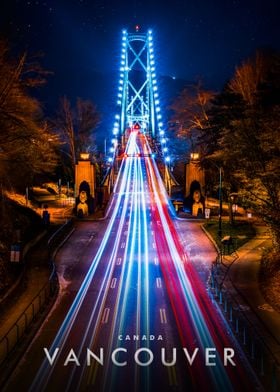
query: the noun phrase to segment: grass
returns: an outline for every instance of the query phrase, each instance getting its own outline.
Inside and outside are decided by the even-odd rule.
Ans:
[[[221,251],[225,254],[229,254],[236,250],[254,237],[256,234],[255,230],[251,223],[244,221],[240,221],[236,220],[233,225],[226,221],[222,221],[222,234],[221,239],[218,235],[218,221],[211,221],[205,224],[204,227],[209,233],[215,241]],[[226,236],[230,236],[232,239],[232,244],[229,246],[224,246],[220,240]]]

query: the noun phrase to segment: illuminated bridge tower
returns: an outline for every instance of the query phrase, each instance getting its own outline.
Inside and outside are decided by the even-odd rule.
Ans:
[[[170,170],[170,165],[171,161],[167,145],[167,140],[163,126],[157,83],[152,31],[150,30],[146,33],[139,32],[138,27],[134,33],[129,33],[124,29],[122,33],[120,76],[118,88],[118,96],[117,100],[118,110],[114,120],[112,145],[109,149],[110,153],[107,159],[110,166],[104,182],[110,192],[113,188],[115,182],[118,165],[117,159],[120,153],[119,144],[121,142],[121,151],[123,151],[131,129],[138,129],[149,137],[157,141],[154,145],[157,154],[157,162],[162,161],[161,170],[168,193],[170,193],[172,185],[178,185],[174,179]]]
[[[148,136],[155,138],[157,133],[161,130],[162,126],[157,87],[152,31],[145,33],[141,33],[137,31],[134,33],[129,33],[123,29],[120,77],[118,99],[117,103],[121,107],[120,116],[116,115],[117,122],[122,140],[122,145],[126,141],[129,130],[133,128],[139,129]]]

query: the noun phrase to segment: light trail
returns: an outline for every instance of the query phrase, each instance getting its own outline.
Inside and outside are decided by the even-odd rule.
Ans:
[[[122,160],[114,190],[114,194],[107,213],[111,216],[101,244],[84,280],[49,350],[52,354],[58,346],[60,350],[51,369],[46,358],[43,362],[32,384],[31,391],[45,390],[55,382],[55,375],[59,374],[59,359],[72,344],[72,340],[80,331],[79,319],[84,318],[82,334],[75,342],[78,357],[84,357],[83,348],[88,347],[94,351],[100,347],[101,342],[106,342],[106,349],[109,353],[118,348],[123,349],[123,342],[117,338],[125,335],[148,336],[156,331],[163,331],[168,335],[170,340],[180,338],[182,346],[191,349],[198,347],[202,350],[207,347],[217,347],[216,367],[210,369],[205,367],[200,358],[191,368],[184,366],[184,376],[192,386],[196,385],[202,390],[222,390],[231,391],[233,383],[237,385],[236,372],[225,368],[222,361],[223,347],[231,347],[233,342],[225,328],[224,321],[209,298],[187,255],[183,250],[172,219],[173,212],[156,163],[150,156],[138,157],[137,154],[150,153],[149,144],[143,135],[138,136],[136,132],[131,132],[126,149],[128,157]],[[112,391],[126,379],[116,366],[112,364],[110,356],[106,356],[103,368],[96,363],[88,368],[85,361],[82,366],[63,371],[68,375],[64,391],[81,390],[98,386],[104,392]],[[135,362],[128,364],[127,373],[132,379],[129,385],[130,390],[149,392],[152,387],[152,374],[149,367],[139,367]],[[164,385],[164,377],[171,385],[178,386],[178,369],[174,366],[163,369],[165,376],[159,381]],[[88,300],[92,301],[90,288],[94,287],[97,272],[101,267],[102,275],[98,280],[98,291],[87,316],[83,313]],[[127,343],[130,352],[151,347],[149,339],[143,341],[137,340]],[[174,319],[177,327],[169,328]],[[204,370],[204,377],[200,377],[202,366]],[[168,341],[165,346],[172,347]]]
[[[81,286],[70,309],[59,330],[49,351],[53,353],[57,347],[63,348],[67,338],[70,332],[86,294],[97,268],[99,262],[102,256],[110,237],[111,231],[117,217],[125,189],[129,187],[130,184],[126,182],[126,178],[131,176],[132,165],[121,165],[121,170],[123,170],[123,175],[118,177],[120,184],[120,190],[117,194],[117,201],[103,239],[97,253]],[[49,369],[49,365],[47,359],[45,359],[38,372],[31,386],[30,390],[35,392],[39,390],[44,390],[51,375],[54,368]],[[117,241],[115,241],[114,248],[111,259],[112,260],[115,255],[119,243],[122,230],[121,229],[122,225],[120,223],[118,231]],[[112,263],[110,262],[107,267],[103,283],[105,285],[107,276],[112,269]],[[92,312],[92,318],[97,308],[101,297],[102,291],[100,291],[94,308]],[[126,214],[125,213],[125,209],[123,209],[121,222],[124,222]],[[126,197],[123,202],[127,205],[128,201]],[[56,363],[59,357],[56,357],[54,364]],[[130,148],[130,143],[128,143],[128,148]]]

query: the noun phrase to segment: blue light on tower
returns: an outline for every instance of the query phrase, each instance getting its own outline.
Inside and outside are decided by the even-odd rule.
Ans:
[[[117,102],[119,113],[115,117],[112,133],[114,137],[110,151],[113,154],[112,159],[114,161],[116,149],[125,131],[129,124],[140,124],[142,130],[149,133],[154,139],[158,134],[165,160],[167,152],[165,133],[163,128],[164,126],[162,119],[160,101],[158,91],[158,86],[152,30],[148,30],[147,34],[140,31],[130,33],[122,29],[120,59],[120,73],[119,82],[117,88]],[[141,73],[139,73],[141,83],[135,83],[132,77],[135,69],[139,72],[139,67]]]

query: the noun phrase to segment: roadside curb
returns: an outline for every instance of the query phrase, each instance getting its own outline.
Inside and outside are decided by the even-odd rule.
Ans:
[[[216,242],[210,234],[206,229],[204,226],[204,224],[201,224],[200,226],[202,230],[206,235],[211,242],[215,248],[216,251],[218,255],[220,254],[220,250]]]

